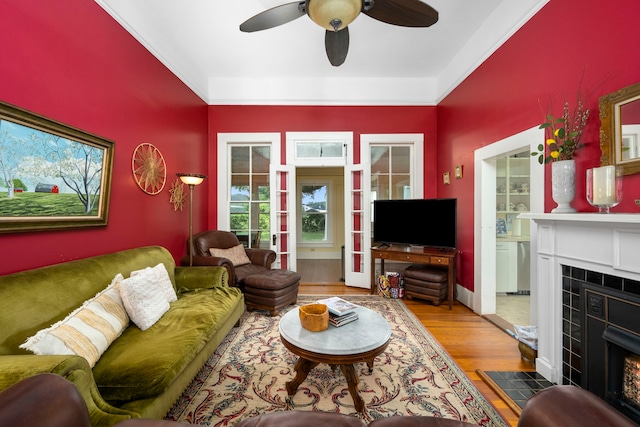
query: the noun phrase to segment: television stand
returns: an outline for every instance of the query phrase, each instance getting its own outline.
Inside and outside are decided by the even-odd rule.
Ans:
[[[375,265],[378,258],[380,261],[380,268],[381,274],[384,274],[384,264],[386,260],[393,261],[398,261],[436,266],[447,271],[447,279],[449,307],[451,311],[453,302],[456,283],[456,261],[457,250],[453,249],[433,248],[423,248],[419,250],[406,251],[393,247],[382,248],[382,247],[371,248],[371,284],[370,293],[373,294],[377,288],[377,281]]]

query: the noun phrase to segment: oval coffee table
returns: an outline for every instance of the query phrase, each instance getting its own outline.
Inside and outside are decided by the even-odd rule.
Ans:
[[[334,366],[339,366],[344,375],[357,412],[363,412],[365,403],[358,393],[357,386],[359,379],[354,367],[355,363],[365,362],[372,371],[375,357],[383,352],[388,345],[391,335],[391,330],[388,322],[380,315],[374,311],[363,307],[357,307],[358,320],[339,327],[330,326],[326,331],[312,332],[303,328],[300,322],[298,308],[292,309],[283,316],[279,323],[280,338],[284,346],[299,357],[294,367],[296,374],[294,379],[286,383],[287,394],[292,397],[296,392],[299,386],[306,378],[311,369],[321,363],[325,363]]]

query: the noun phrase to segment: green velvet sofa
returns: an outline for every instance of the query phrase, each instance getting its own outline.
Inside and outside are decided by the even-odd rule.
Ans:
[[[92,426],[109,426],[129,418],[162,418],[189,384],[211,354],[240,319],[245,310],[244,297],[238,288],[227,286],[228,276],[224,267],[177,267],[172,256],[164,247],[152,246],[122,251],[30,270],[0,277],[0,391],[24,378],[45,372],[57,373],[75,384],[88,406]],[[92,369],[84,358],[76,355],[35,355],[19,347],[27,338],[59,321],[108,286],[118,272],[126,278],[133,271],[155,266],[159,263],[164,263],[178,295],[178,300],[172,303],[169,310],[149,329],[141,331],[132,322],[117,339],[111,344]]]

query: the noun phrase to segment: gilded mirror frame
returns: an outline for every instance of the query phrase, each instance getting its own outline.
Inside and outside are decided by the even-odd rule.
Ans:
[[[622,166],[624,175],[640,173],[640,157],[636,157],[631,160],[623,160],[621,154],[622,150],[622,131],[620,119],[620,112],[622,106],[633,101],[640,102],[640,83],[637,83],[603,96],[599,98],[600,130],[600,144],[602,153],[601,160],[601,166],[612,165]]]

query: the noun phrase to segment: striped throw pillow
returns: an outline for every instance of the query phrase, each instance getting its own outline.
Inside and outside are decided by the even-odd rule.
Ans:
[[[120,295],[119,282],[123,280],[123,276],[119,273],[107,288],[75,310],[64,319],[49,327],[38,332],[24,343],[20,347],[39,355],[52,355],[75,354],[83,357],[88,361],[90,366],[93,367],[112,342],[118,337],[129,324],[129,319]]]

